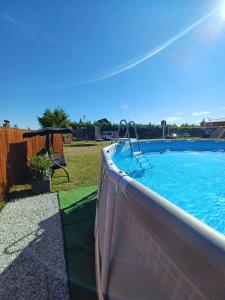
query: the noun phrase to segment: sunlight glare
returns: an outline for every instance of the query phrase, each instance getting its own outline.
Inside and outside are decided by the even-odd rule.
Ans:
[[[225,4],[224,6],[221,10],[220,13],[220,17],[224,22],[225,20]]]

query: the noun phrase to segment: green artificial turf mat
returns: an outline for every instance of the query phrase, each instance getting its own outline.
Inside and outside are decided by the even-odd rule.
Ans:
[[[96,300],[97,298],[95,278],[95,264],[94,241],[95,206],[96,204],[97,190],[97,186],[92,186],[88,187],[80,188],[67,191],[63,191],[59,192],[59,199],[63,228],[65,249],[71,296],[72,299],[81,300]]]

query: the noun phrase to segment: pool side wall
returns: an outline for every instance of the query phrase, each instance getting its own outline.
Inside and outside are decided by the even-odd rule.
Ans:
[[[96,225],[95,229],[96,245],[96,275],[99,299],[220,299],[225,299],[225,236],[190,215],[164,198],[155,193],[127,175],[116,167],[111,159],[118,145],[114,144],[102,150],[102,166],[98,202],[96,210]]]

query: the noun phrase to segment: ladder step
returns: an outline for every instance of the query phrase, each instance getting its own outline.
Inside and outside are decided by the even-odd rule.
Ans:
[[[141,151],[135,151],[137,152],[133,152],[133,156],[138,156],[142,154]]]

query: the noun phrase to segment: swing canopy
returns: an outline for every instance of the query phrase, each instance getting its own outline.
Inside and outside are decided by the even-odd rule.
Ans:
[[[45,136],[55,134],[61,134],[72,133],[72,130],[68,128],[60,128],[47,127],[36,130],[32,130],[25,133],[23,135],[24,138],[28,138],[36,136]]]
[[[55,170],[60,169],[62,169],[66,174],[68,182],[69,182],[69,175],[66,169],[65,170],[66,164],[66,159],[64,155],[59,153],[55,151],[53,140],[54,133],[55,134],[63,134],[72,133],[72,130],[68,128],[58,128],[46,127],[38,130],[34,130],[23,133],[23,138],[31,138],[37,136],[46,136],[45,147],[46,153],[51,161],[52,163],[52,174],[53,176]],[[51,154],[50,147],[53,152]]]

